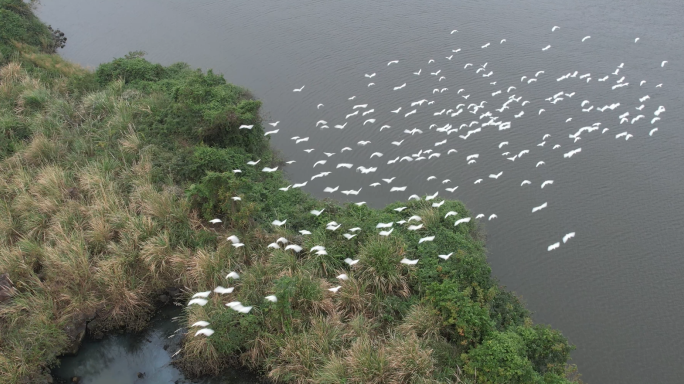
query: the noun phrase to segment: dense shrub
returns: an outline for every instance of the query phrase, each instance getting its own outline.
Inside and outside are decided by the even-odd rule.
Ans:
[[[520,326],[513,329],[521,336],[526,349],[526,355],[537,372],[544,374],[548,372],[557,375],[563,375],[565,368],[565,364],[569,358],[573,347],[569,345],[567,339],[561,335],[559,331],[550,328],[542,325],[537,325],[533,326]]]
[[[487,384],[524,384],[541,383],[540,375],[534,371],[532,364],[526,357],[526,349],[522,337],[513,331],[494,332],[466,356],[465,371],[471,374],[477,374],[479,382]]]
[[[523,324],[527,318],[531,316],[530,311],[525,308],[518,297],[513,293],[502,288],[498,288],[495,295],[490,304],[490,316],[495,322],[496,328],[501,331],[508,329],[510,327]]]
[[[473,346],[477,344],[492,331],[493,325],[486,307],[481,303],[473,301],[467,291],[460,291],[458,285],[452,281],[446,280],[440,284],[434,283],[428,287],[425,299],[438,310],[444,320],[444,326],[453,327],[453,336],[454,340],[464,346]]]
[[[161,80],[165,75],[165,68],[159,64],[153,64],[140,57],[134,57],[132,58],[120,58],[116,59],[111,62],[102,64],[95,71],[97,80],[101,85],[105,85],[115,80],[122,79],[128,84],[134,84],[142,82],[155,82]]]

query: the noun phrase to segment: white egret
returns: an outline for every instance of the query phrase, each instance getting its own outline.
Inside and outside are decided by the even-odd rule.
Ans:
[[[286,246],[285,250],[290,250],[290,249],[297,253],[301,252],[304,249],[300,246],[295,244],[291,244],[287,246]]]
[[[193,304],[197,304],[201,306],[205,306],[208,301],[206,299],[200,298],[196,298],[189,301],[188,306],[192,305]]]
[[[393,232],[394,228],[393,228],[388,231],[383,231],[379,232],[379,235],[382,236],[388,236]]]
[[[222,294],[232,293],[234,291],[234,287],[231,287],[225,288],[221,286],[217,286],[214,290],[215,293]]]
[[[208,337],[212,335],[214,332],[214,330],[208,328],[204,328],[199,330],[195,333],[195,336],[202,334]]]
[[[532,212],[533,213],[541,210],[547,207],[548,206],[547,202],[546,202],[541,205],[536,207],[533,207]]]
[[[563,237],[563,243],[567,243],[568,240],[574,237],[575,237],[575,232],[571,232],[567,234]]]
[[[210,323],[206,321],[198,321],[191,325],[191,327],[195,327],[197,326],[201,327],[205,327],[209,325],[210,325]]]

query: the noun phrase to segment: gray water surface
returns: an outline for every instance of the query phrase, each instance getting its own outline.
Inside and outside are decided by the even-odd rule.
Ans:
[[[228,81],[247,87],[263,102],[265,121],[281,121],[270,142],[289,160],[298,161],[285,169],[292,182],[309,181],[305,189],[316,196],[366,202],[375,207],[425,193],[463,200],[473,213],[496,214],[498,219],[486,222],[488,255],[495,276],[525,299],[536,320],[560,329],[578,349],[571,355],[587,383],[680,383],[684,374],[684,300],[684,232],[684,142],[682,109],[684,77],[684,7],[680,0],[624,1],[597,0],[379,1],[328,1],[314,0],[266,1],[52,0],[39,9],[40,18],[65,32],[70,40],[61,55],[91,68],[134,50],[145,50],[149,60],[167,65],[178,61],[223,73]],[[465,140],[429,129],[430,124],[459,126],[477,119],[487,110],[512,124],[508,131],[490,127]],[[484,100],[488,103],[476,116],[466,111],[455,117],[435,116],[434,112]],[[422,148],[441,152],[441,158],[387,165],[387,160],[417,153]],[[568,135],[597,122],[610,131],[584,133],[576,144]],[[345,118],[355,104],[367,104],[376,111],[366,117]],[[512,93],[531,102],[524,107],[515,102],[504,112],[495,112]],[[342,162],[379,169],[367,175],[334,166]],[[358,196],[322,193],[324,188],[339,186],[341,190],[364,188]],[[412,102],[425,98],[436,103],[419,107],[415,115],[404,117]],[[573,71],[592,74],[590,83],[577,77],[557,82],[556,78]],[[550,253],[546,248],[571,231],[577,236]],[[554,105],[544,99],[562,91],[576,94]],[[640,122],[621,124],[618,114],[646,115]],[[515,161],[507,161],[501,152],[518,153],[526,148],[530,153]],[[485,64],[495,74],[485,79],[474,70]],[[600,113],[595,108],[619,101],[621,107]],[[650,123],[660,105],[667,108],[656,125]],[[521,82],[521,76],[531,77],[543,70],[536,83]],[[611,90],[622,75],[630,86]],[[313,173],[332,171],[330,176],[310,181]],[[591,112],[581,112],[583,99],[595,106]],[[416,127],[426,133],[412,136],[402,131]],[[466,155],[479,154],[476,164],[467,165]],[[650,96],[641,112],[635,109],[644,95]],[[295,144],[291,136],[311,137],[308,142]],[[534,214],[530,210],[546,201],[549,207]],[[583,151],[568,159],[563,154],[578,147]],[[408,186],[405,192],[388,192],[391,186]],[[327,120],[330,130],[315,127],[320,119]],[[634,135],[628,140],[614,138],[621,131]],[[445,81],[428,74],[441,68]],[[327,159],[329,163],[312,169],[313,162]],[[538,148],[544,134],[551,134],[545,146]],[[433,88],[449,87],[448,91],[433,95]],[[389,186],[379,179],[397,176]],[[544,180],[555,180],[553,185],[540,189]],[[382,152],[384,157],[369,159],[373,152]],[[497,181],[487,176],[504,171]],[[660,128],[652,137],[647,134],[654,126]],[[349,122],[343,131],[332,126]],[[368,146],[356,145],[361,140],[372,141]],[[522,180],[530,180],[532,185],[520,187]],[[453,194],[443,189],[459,185]],[[610,75],[624,62],[618,76]],[[322,152],[336,152],[329,160]],[[401,115],[389,112],[402,106]],[[376,123],[362,125],[371,116]],[[389,143],[404,139],[400,147]],[[499,150],[502,140],[511,143]],[[405,82],[404,90],[392,90]],[[447,138],[444,146],[433,144]],[[512,117],[524,109],[522,118]],[[345,145],[354,149],[340,153]],[[291,91],[306,86],[300,94]],[[597,80],[610,74],[607,82]]]

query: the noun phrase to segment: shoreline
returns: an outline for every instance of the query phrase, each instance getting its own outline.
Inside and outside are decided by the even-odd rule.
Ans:
[[[47,381],[46,371],[59,355],[78,346],[87,332],[97,335],[116,329],[144,329],[160,295],[172,296],[169,287],[179,286],[178,299],[186,304],[194,292],[209,291],[205,304],[187,306],[184,317],[187,325],[207,320],[217,333],[207,337],[186,337],[177,363],[188,376],[216,375],[232,360],[277,382],[404,382],[579,382],[574,367],[566,365],[572,348],[560,332],[534,324],[518,297],[497,284],[487,263],[483,239],[475,221],[456,225],[448,216],[470,217],[463,203],[447,199],[438,207],[423,199],[392,203],[381,209],[317,199],[289,186],[281,171],[265,172],[260,167],[282,167],[265,137],[259,110],[262,103],[210,70],[204,73],[180,62],[166,67],[146,61],[140,51],[101,65],[92,73],[47,52],[51,46],[26,43],[14,47],[19,55],[0,63],[1,112],[11,138],[0,152],[2,239],[0,270],[15,282],[8,300],[0,306],[0,330],[9,342],[0,345],[3,355],[20,356],[21,364],[0,360],[0,375],[12,383]],[[225,301],[240,301],[252,309],[246,314],[226,308]],[[377,233],[376,223],[397,223],[390,237]],[[277,243],[279,237],[304,248],[292,251]],[[226,295],[211,292],[218,286],[232,286],[236,291]],[[238,248],[224,238],[235,234],[245,246]],[[421,224],[414,230],[405,225],[411,215]],[[224,278],[229,271],[238,271],[240,279]],[[275,219],[288,221],[284,226],[270,224]],[[209,224],[211,218],[222,218],[220,225]],[[39,24],[33,15],[22,14],[26,19]],[[411,266],[401,260],[420,260]],[[27,334],[39,336],[26,343]],[[313,216],[310,210],[326,211]],[[443,259],[436,255],[452,251]]]

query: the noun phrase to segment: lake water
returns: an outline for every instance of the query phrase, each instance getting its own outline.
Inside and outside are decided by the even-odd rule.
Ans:
[[[228,81],[247,87],[262,101],[265,121],[280,121],[270,142],[289,160],[297,160],[285,170],[293,182],[309,181],[305,189],[317,196],[366,202],[377,207],[392,201],[439,191],[437,200],[448,197],[463,200],[474,214],[496,214],[499,218],[485,222],[490,262],[495,276],[525,299],[536,321],[560,329],[577,348],[572,357],[588,383],[679,383],[684,375],[684,299],[684,142],[682,106],[684,91],[684,7],[680,0],[624,1],[597,0],[385,1],[328,1],[314,0],[266,1],[52,0],[39,9],[40,18],[65,32],[69,40],[62,56],[92,68],[134,50],[145,50],[149,60],[167,65],[178,61],[223,73]],[[489,121],[480,115],[489,112],[512,125],[505,131],[489,125],[465,139],[459,137]],[[439,158],[387,164],[388,160],[431,149],[442,154]],[[367,175],[334,166],[340,162],[379,169]],[[346,190],[363,188],[358,196],[322,193],[325,186]],[[429,125],[458,127],[476,120],[480,122],[448,135]],[[369,115],[345,118],[356,104],[368,104]],[[464,111],[455,117],[433,114],[461,104]],[[568,135],[599,122],[599,130],[582,133],[576,143]],[[488,101],[476,115],[469,112],[467,104]],[[570,95],[553,105],[546,99],[562,91]],[[522,99],[497,112],[511,95]],[[410,107],[410,103],[425,98],[435,104]],[[666,107],[658,122],[651,123],[659,106]],[[331,170],[330,176],[310,180],[312,174]],[[598,112],[597,108],[619,102],[617,109]],[[512,162],[506,159],[526,149],[531,151]],[[389,192],[391,186],[408,186],[405,192]],[[565,244],[560,240],[569,231],[577,234]],[[467,165],[467,155],[479,154],[475,164]],[[629,86],[613,89],[623,75]],[[618,116],[627,112],[630,121],[621,125]],[[328,121],[329,130],[316,127],[318,120]],[[309,141],[296,144],[292,136],[309,137]],[[562,155],[579,147],[581,151],[568,159]],[[579,75],[557,82],[561,76],[577,71]],[[532,214],[532,208],[547,202],[548,207]],[[560,241],[560,248],[547,252],[547,246]],[[627,140],[615,136],[623,131],[633,135]],[[379,179],[397,177],[389,186]],[[403,133],[418,127],[424,134]],[[539,188],[544,180],[554,180],[554,184]],[[372,142],[364,147],[356,144],[364,139]],[[497,180],[487,176],[504,171]],[[328,162],[311,169],[317,160]],[[452,194],[444,188],[459,186]],[[591,82],[580,77],[590,72]],[[342,130],[332,127],[349,122]],[[322,152],[337,153],[328,159]],[[376,151],[384,156],[369,158]],[[630,124],[641,113],[645,117]],[[536,82],[528,83],[540,71]]]

